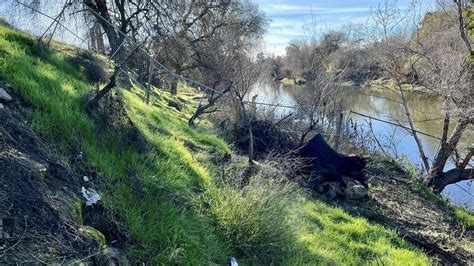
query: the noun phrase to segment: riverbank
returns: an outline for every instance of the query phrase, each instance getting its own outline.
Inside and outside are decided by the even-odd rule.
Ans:
[[[384,91],[385,90],[398,91],[399,89],[396,84],[394,80],[386,79],[379,79],[375,80],[369,81],[362,85],[361,87],[368,88],[370,88],[374,90],[380,90]],[[426,92],[422,87],[408,83],[404,83],[400,85],[404,91],[410,92],[414,92],[425,93],[426,95]]]
[[[343,108],[348,111],[352,110],[365,115],[393,123],[392,125],[380,121],[372,120],[370,128],[368,118],[353,113],[346,118],[355,123],[367,140],[377,138],[384,151],[394,157],[405,157],[412,165],[419,166],[421,161],[416,143],[413,138],[406,130],[393,126],[394,123],[409,127],[404,108],[400,103],[400,97],[392,90],[380,86],[376,88],[372,87],[356,87],[346,84],[340,95]],[[443,103],[438,97],[417,91],[407,91],[405,95],[414,121],[415,127],[428,135],[419,135],[427,157],[432,160],[437,152],[443,126],[443,117],[439,110]],[[297,105],[297,98],[305,94],[303,86],[285,85],[273,82],[262,81],[258,83],[250,95],[258,94],[260,101],[276,105],[283,105],[288,106]],[[474,208],[474,201],[470,194],[474,194],[474,189],[467,180],[455,185],[448,186],[442,194],[454,204]],[[467,147],[471,144],[474,133],[468,129],[460,141],[459,147]],[[271,111],[281,118],[294,110],[282,107]],[[451,131],[455,126],[455,119],[450,126]],[[454,166],[452,162],[447,165],[447,169]]]
[[[436,257],[441,264],[457,263],[461,265],[474,263],[474,228],[471,222],[474,216],[459,208],[451,205],[440,196],[435,194],[421,184],[416,174],[403,169],[394,160],[387,158],[371,159],[365,171],[369,181],[369,201],[349,201],[339,200],[336,204],[353,215],[360,216],[394,229],[404,239],[424,248],[427,252]]]

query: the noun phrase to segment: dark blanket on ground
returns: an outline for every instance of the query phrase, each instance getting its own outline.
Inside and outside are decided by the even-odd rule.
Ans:
[[[366,164],[366,159],[356,156],[347,156],[339,153],[333,149],[329,145],[320,134],[318,134],[310,140],[304,147],[300,149],[299,154],[302,157],[307,159],[310,166],[311,167],[312,177],[323,177],[325,181],[331,181],[342,182],[342,176],[350,177],[358,181],[362,184],[366,184],[362,171]]]

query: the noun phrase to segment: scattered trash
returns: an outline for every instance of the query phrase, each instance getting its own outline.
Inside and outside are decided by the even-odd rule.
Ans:
[[[90,180],[88,176],[84,176],[83,179],[85,182],[89,182]]]
[[[86,189],[83,185],[81,189],[82,193],[82,194],[86,201],[86,206],[91,206],[97,203],[100,199],[101,201],[101,197],[95,190],[91,189]]]
[[[232,266],[238,266],[238,263],[235,257],[230,257],[229,264],[227,265]]]
[[[77,156],[77,160],[80,161],[84,160],[83,159],[83,152],[79,152]]]

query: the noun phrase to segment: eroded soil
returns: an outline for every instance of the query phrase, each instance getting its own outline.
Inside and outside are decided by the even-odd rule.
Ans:
[[[52,150],[49,144],[31,130],[31,126],[23,114],[8,107],[0,109],[0,259],[0,264],[4,265],[19,264],[41,264],[83,262],[89,261],[92,256],[101,252],[101,247],[95,236],[88,234],[79,218],[73,214],[74,210],[81,210],[74,205],[80,202],[80,193],[82,178],[63,162],[48,155]]]

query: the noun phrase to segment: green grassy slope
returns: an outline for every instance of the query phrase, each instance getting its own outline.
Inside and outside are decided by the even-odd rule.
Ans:
[[[188,128],[185,121],[192,110],[192,105],[183,104],[185,108],[180,112],[166,104],[169,99],[180,101],[177,97],[166,94],[152,106],[144,104],[137,92],[119,91],[125,100],[130,118],[144,137],[149,148],[144,152],[132,147],[123,147],[121,137],[111,133],[98,135],[98,126],[88,117],[83,108],[84,101],[94,88],[82,72],[69,63],[68,56],[74,55],[74,49],[61,44],[60,51],[42,51],[29,36],[6,27],[0,27],[0,76],[4,77],[18,95],[32,107],[29,113],[34,129],[46,137],[56,140],[59,146],[57,154],[66,159],[71,150],[84,151],[87,165],[98,169],[109,189],[104,192],[104,205],[117,215],[133,239],[128,247],[128,256],[135,261],[141,260],[159,264],[209,265],[213,263],[224,264],[228,256],[235,255],[242,264],[267,264],[272,263],[290,265],[341,264],[427,265],[431,262],[422,252],[398,238],[395,233],[380,226],[371,224],[363,219],[352,217],[340,210],[311,199],[291,184],[276,184],[266,181],[251,182],[245,189],[226,184],[217,176],[213,159],[230,151],[227,145],[220,139],[205,132]]]

